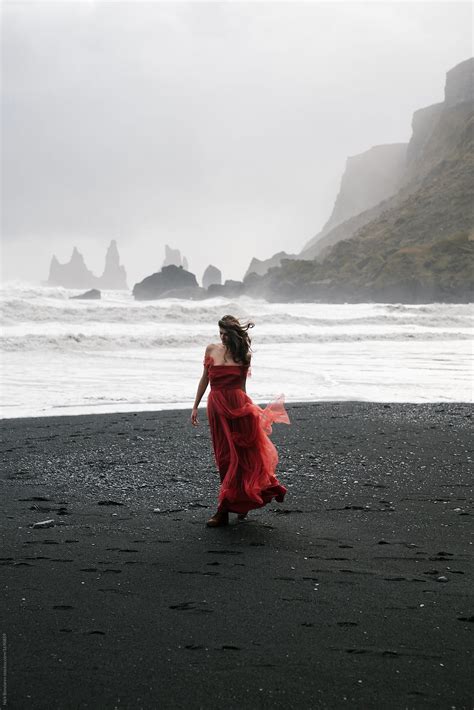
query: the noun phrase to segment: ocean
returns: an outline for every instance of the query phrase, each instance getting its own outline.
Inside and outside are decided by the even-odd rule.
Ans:
[[[265,403],[283,392],[287,402],[304,401],[351,400],[385,402],[435,402],[472,401],[472,345],[473,307],[468,304],[349,304],[289,303],[275,304],[245,297],[233,300],[221,297],[203,301],[173,299],[136,302],[128,292],[103,290],[101,301],[69,300],[78,290],[11,283],[1,287],[2,321],[1,337],[2,375],[0,410],[1,418],[184,408],[191,409],[201,372],[205,345],[219,340],[217,320],[226,313],[256,322],[251,332],[253,349],[252,370],[246,391],[257,403]]]

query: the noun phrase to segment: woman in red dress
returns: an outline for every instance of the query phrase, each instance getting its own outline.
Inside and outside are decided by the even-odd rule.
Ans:
[[[274,422],[289,423],[289,419],[284,407],[283,395],[263,409],[256,405],[246,393],[246,380],[251,362],[249,328],[254,327],[253,323],[242,324],[234,316],[226,315],[219,322],[221,343],[207,346],[204,359],[204,369],[198,387],[190,421],[195,427],[198,423],[198,406],[209,382],[211,386],[207,404],[207,410],[215,458],[220,475],[220,484],[217,513],[206,523],[210,528],[229,524],[229,512],[237,513],[239,519],[243,520],[249,510],[262,507],[274,499],[282,503],[287,489],[274,477],[279,455],[269,437]]]

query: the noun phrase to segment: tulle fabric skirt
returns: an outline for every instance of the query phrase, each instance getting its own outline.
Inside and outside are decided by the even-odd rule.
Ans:
[[[289,423],[289,418],[284,406],[283,394],[264,408],[258,407],[242,389],[213,389],[208,396],[207,410],[215,458],[221,481],[218,498],[218,509],[236,513],[246,513],[250,510],[264,506],[274,498],[279,502],[283,501],[287,489],[275,477],[278,455],[275,447],[269,438],[274,423]]]

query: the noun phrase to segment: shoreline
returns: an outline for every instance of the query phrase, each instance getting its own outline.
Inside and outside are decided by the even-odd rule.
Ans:
[[[140,415],[162,412],[170,413],[187,411],[192,409],[192,400],[191,402],[163,404],[157,409],[155,403],[144,409],[133,409],[102,411],[79,411],[75,413],[67,412],[59,414],[49,413],[19,416],[0,416],[0,422],[33,420],[40,419],[63,419],[89,416]],[[336,399],[329,398],[317,400],[285,400],[285,407],[309,406],[327,404],[348,404],[401,406],[405,405],[414,406],[461,405],[474,406],[474,400],[454,400],[440,399],[425,401],[405,400],[407,401],[381,400],[345,399]],[[260,398],[252,396],[252,400],[261,406],[265,405],[267,401],[260,401]],[[206,411],[206,402],[200,403],[199,410]],[[70,409],[75,409],[76,405],[71,405]],[[105,405],[97,404],[98,408]],[[70,408],[65,406],[64,409]]]
[[[216,507],[218,476],[212,455],[204,406],[198,428],[192,429],[185,410],[2,419],[2,474],[4,617],[3,629],[8,650],[7,703],[13,706],[65,710],[80,708],[171,708],[188,706],[191,687],[193,707],[266,708],[334,709],[352,707],[366,710],[445,707],[470,708],[474,689],[469,677],[473,612],[471,555],[472,407],[470,403],[407,404],[352,402],[287,403],[291,426],[275,425],[272,437],[280,456],[277,477],[288,489],[285,501],[251,512],[247,521],[213,529],[204,525]],[[30,527],[49,518],[55,524],[45,529]]]

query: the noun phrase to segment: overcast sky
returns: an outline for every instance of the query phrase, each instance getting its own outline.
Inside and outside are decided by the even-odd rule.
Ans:
[[[2,2],[2,223],[4,278],[46,280],[52,252],[65,262],[76,244],[92,271],[100,274],[108,241],[116,237],[130,284],[161,268],[166,243],[183,251],[200,282],[203,270],[210,262],[222,269],[224,278],[241,278],[252,256],[265,258],[280,250],[296,252],[321,228],[331,212],[347,157],[363,152],[374,145],[410,140],[412,111],[442,100],[446,71],[471,55],[471,7],[469,2],[222,2],[198,3],[81,1]]]

